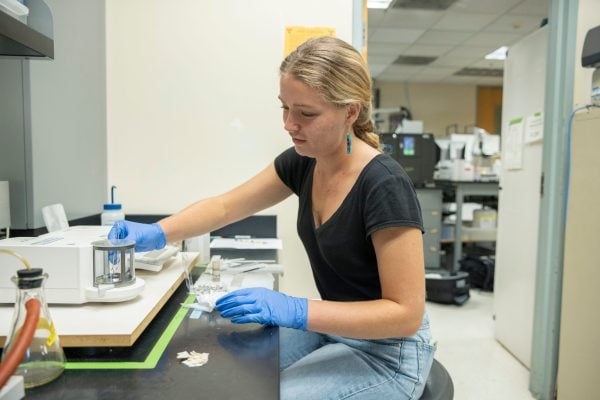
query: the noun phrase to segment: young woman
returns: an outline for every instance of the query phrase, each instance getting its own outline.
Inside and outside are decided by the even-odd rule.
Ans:
[[[371,120],[371,78],[361,55],[343,40],[323,36],[302,44],[283,61],[280,68],[280,94],[284,126],[293,144],[261,172],[237,188],[218,196],[202,200],[155,224],[138,224],[123,220],[115,224],[109,236],[136,240],[136,250],[145,251],[163,247],[166,243],[209,232],[269,207],[294,194],[299,197],[297,230],[306,250],[321,300],[298,298],[262,288],[249,288],[231,292],[217,301],[217,310],[235,323],[253,322],[280,326],[281,399],[419,399],[433,360],[429,323],[425,310],[424,270],[421,211],[411,181],[398,163],[380,152]]]

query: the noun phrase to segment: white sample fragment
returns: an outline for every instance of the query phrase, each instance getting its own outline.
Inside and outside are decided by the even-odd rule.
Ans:
[[[204,365],[208,362],[209,353],[200,353],[193,351],[189,352],[185,351],[177,354],[177,359],[185,359],[181,362],[189,367],[196,367]]]

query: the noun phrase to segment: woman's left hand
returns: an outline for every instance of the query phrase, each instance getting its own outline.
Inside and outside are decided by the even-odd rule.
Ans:
[[[223,296],[217,300],[216,305],[217,309],[223,317],[230,318],[233,323],[258,323],[268,325],[275,325],[297,329],[306,330],[308,314],[308,301],[304,298],[297,298],[264,288],[244,288],[232,292]]]

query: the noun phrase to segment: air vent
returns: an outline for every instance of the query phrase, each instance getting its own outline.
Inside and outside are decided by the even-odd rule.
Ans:
[[[481,68],[464,68],[454,73],[454,75],[461,76],[468,76],[489,77],[503,77],[503,69]]]
[[[392,4],[391,8],[398,9],[416,9],[439,10],[445,10],[449,8],[457,0],[395,0]]]
[[[414,56],[405,56],[401,55],[395,60],[393,64],[400,65],[427,65],[436,60],[438,58],[436,57]]]

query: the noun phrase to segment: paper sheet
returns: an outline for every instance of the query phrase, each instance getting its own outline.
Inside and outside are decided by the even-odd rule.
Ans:
[[[329,27],[317,27],[295,26],[285,26],[284,47],[284,57],[285,57],[303,43],[309,39],[322,36],[335,36],[336,32],[335,28]]]
[[[530,143],[534,142],[541,141],[543,137],[543,115],[540,111],[531,116],[527,117],[526,121],[525,132],[525,143]]]
[[[502,163],[507,170],[521,169],[523,162],[523,139],[524,127],[523,118],[517,118],[510,121],[506,140],[505,141],[505,149],[502,155]]]

